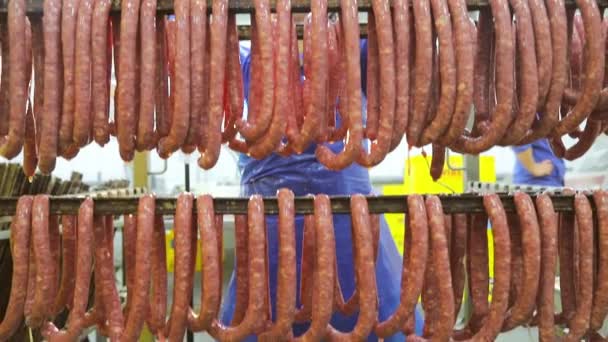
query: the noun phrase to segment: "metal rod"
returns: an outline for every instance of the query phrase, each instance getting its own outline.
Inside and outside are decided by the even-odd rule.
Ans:
[[[473,213],[484,212],[482,196],[475,194],[462,194],[460,195],[439,195],[445,213]],[[136,212],[138,203],[138,197],[124,197],[120,198],[95,198],[95,213],[106,215],[117,215]],[[407,196],[367,196],[370,213],[407,213]],[[217,214],[247,214],[248,198],[214,198],[214,209]],[[50,210],[53,214],[77,214],[79,206],[84,197],[51,197]],[[573,211],[573,195],[553,194],[551,197],[556,211]],[[156,213],[167,215],[174,214],[176,207],[176,198],[161,198],[156,198]],[[295,212],[301,214],[313,214],[313,196],[295,197]],[[333,196],[331,200],[333,213],[350,213],[350,196]],[[17,198],[13,197],[1,197],[0,202],[0,216],[9,216],[15,213]],[[264,198],[264,212],[271,215],[278,214],[278,205],[275,197]],[[502,192],[500,196],[506,211],[514,211],[513,196]],[[591,201],[593,206],[592,195],[588,195]]]
[[[252,13],[254,10],[253,0],[229,0],[229,11],[237,13]],[[43,10],[43,0],[27,0],[27,14],[41,14]],[[310,9],[310,0],[291,0],[292,12],[308,12]],[[173,13],[173,0],[157,0],[157,12]],[[488,0],[466,0],[468,9],[476,9],[488,6]],[[327,0],[328,7],[328,11],[333,12],[339,11],[340,7],[340,0]],[[371,9],[371,0],[358,0],[358,11],[367,11]],[[121,0],[112,0],[112,12],[120,12]],[[0,2],[0,13],[7,13],[7,8],[8,0],[4,0]],[[608,5],[608,0],[596,0],[599,6],[604,7]],[[566,5],[570,7],[575,5],[574,0],[566,0]],[[271,9],[274,11],[276,0],[270,0]],[[212,0],[207,0],[209,12],[211,9]]]

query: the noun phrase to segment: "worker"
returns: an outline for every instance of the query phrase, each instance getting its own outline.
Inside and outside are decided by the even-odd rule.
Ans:
[[[239,156],[239,168],[242,172],[241,185],[243,197],[258,194],[265,196],[275,196],[279,188],[289,188],[298,196],[322,193],[329,195],[372,194],[372,189],[367,169],[355,164],[340,171],[330,171],[316,160],[314,144],[301,154],[284,157],[274,154],[262,160],[255,160],[243,154]],[[376,272],[378,295],[378,319],[383,322],[396,310],[400,302],[400,292],[402,260],[383,217],[382,216]],[[333,219],[335,228],[336,250],[338,266],[338,277],[345,298],[349,298],[355,288],[350,215],[334,215]],[[275,319],[276,307],[275,301],[277,286],[276,282],[278,259],[277,217],[267,217],[267,227],[270,280],[270,293],[272,300],[272,314]],[[229,285],[228,294],[223,299],[221,319],[224,324],[229,324],[233,315],[235,303],[235,280],[233,272]],[[250,56],[248,47],[241,45],[241,61],[246,102],[247,101],[250,78]],[[341,331],[351,331],[357,320],[357,314],[347,317],[335,312],[331,320],[332,326]],[[296,217],[296,245],[298,268],[300,263],[303,234],[303,216]],[[310,326],[306,324],[294,324],[293,329],[294,337],[303,334]],[[416,312],[416,334],[421,334],[423,322]],[[367,44],[364,39],[361,50],[362,64],[364,70]],[[399,333],[385,341],[405,341],[404,335]],[[343,149],[343,141],[329,145],[336,152]],[[371,335],[367,341],[378,341],[376,335]],[[256,341],[253,336],[247,340]],[[300,280],[300,272],[298,272],[298,284]]]
[[[513,173],[513,183],[515,184],[560,187],[564,187],[565,164],[563,160],[554,155],[547,139],[543,138],[529,144],[512,147],[516,155],[516,160]]]

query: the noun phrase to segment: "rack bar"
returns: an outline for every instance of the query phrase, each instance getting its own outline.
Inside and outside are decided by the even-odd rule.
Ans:
[[[252,13],[254,10],[253,0],[229,0],[229,11],[239,13]],[[310,9],[310,0],[291,0],[292,12],[308,12]],[[42,14],[42,5],[44,0],[27,0],[27,14]],[[173,13],[173,0],[157,0],[157,11],[163,13]],[[466,0],[468,9],[476,9],[488,6],[488,0]],[[333,12],[339,11],[340,7],[340,0],[327,0],[328,7],[328,11]],[[371,0],[360,0],[357,2],[359,11],[367,11],[371,9]],[[121,0],[112,0],[112,12],[119,12],[120,8]],[[8,0],[2,0],[0,3],[0,13],[6,13]],[[596,0],[599,6],[604,7],[608,5],[608,0]],[[575,6],[574,0],[566,0],[566,6]],[[271,8],[274,12],[276,0],[270,0]],[[210,11],[212,0],[207,0]]]
[[[466,194],[462,195],[439,195],[445,213],[479,213],[484,211],[482,196],[475,194]],[[138,197],[122,197],[118,198],[95,198],[95,213],[105,215],[131,214],[136,212],[138,201]],[[407,213],[407,196],[367,196],[370,213]],[[214,198],[214,209],[217,214],[247,214],[248,198],[238,198]],[[51,197],[50,204],[50,211],[54,214],[77,214],[80,204],[85,197]],[[551,197],[556,211],[573,211],[573,195],[553,194]],[[332,212],[336,214],[345,214],[350,213],[350,196],[333,196],[331,198]],[[156,198],[156,213],[167,215],[175,213],[176,205],[176,198]],[[295,212],[301,214],[313,214],[313,196],[295,197]],[[0,197],[0,216],[9,216],[15,213],[17,198],[13,197]],[[277,197],[264,198],[264,209],[266,214],[278,214]],[[506,211],[515,211],[513,197],[503,192],[500,196]],[[534,198],[536,194],[530,194]],[[593,205],[591,195],[589,197]]]

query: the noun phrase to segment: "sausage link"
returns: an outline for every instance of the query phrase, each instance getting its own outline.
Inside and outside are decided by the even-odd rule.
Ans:
[[[213,2],[213,20],[210,27],[210,49],[209,84],[223,85],[225,81],[227,20],[227,0],[222,0]],[[199,166],[205,169],[209,169],[215,165],[219,157],[221,142],[221,126],[223,115],[223,110],[224,86],[209,87],[209,96],[208,113],[209,121],[206,129],[207,133],[206,146],[201,152],[201,156],[198,161]]]
[[[217,315],[217,309],[219,305],[221,293],[221,275],[219,271],[221,260],[217,246],[218,237],[215,227],[215,220],[214,213],[213,198],[207,195],[197,197],[197,216],[200,239],[200,248],[202,252],[201,259],[202,257],[201,291],[200,308],[197,314],[190,308],[188,315],[188,323],[190,330],[195,332],[204,330],[208,328],[212,321]]]
[[[431,0],[431,5],[435,29],[438,36],[440,53],[439,54],[439,68],[441,93],[439,102],[435,113],[432,113],[433,119],[422,131],[418,146],[422,146],[434,141],[445,132],[449,125],[454,111],[456,92],[456,74],[454,50],[452,31],[452,26],[450,22],[450,16],[446,0]]]
[[[37,167],[38,162],[36,138],[37,132],[35,119],[32,107],[32,103],[28,98],[27,103],[27,110],[25,120],[25,125],[23,153],[23,172],[30,182],[32,181]]]
[[[414,308],[417,302],[422,289],[429,248],[428,241],[428,232],[427,217],[425,208],[424,199],[419,195],[411,195],[407,197],[408,213],[408,224],[406,230],[406,236],[404,240],[404,255],[402,267],[400,301],[398,308],[386,321],[378,323],[374,329],[374,331],[379,337],[384,338],[392,335],[403,327],[409,317],[413,317]]]
[[[415,64],[413,86],[412,112],[409,118],[407,130],[407,141],[410,146],[416,146],[422,133],[423,126],[430,99],[432,68],[432,64],[433,60],[432,55],[433,50],[430,5],[430,0],[413,2],[413,8],[415,35]]]
[[[514,108],[515,116],[509,126],[500,142],[501,145],[512,145],[522,139],[531,126],[535,118],[538,105],[539,92],[538,81],[538,73],[536,49],[530,47],[534,45],[534,33],[528,1],[516,0],[510,0],[510,3],[514,10],[514,13],[517,19],[516,32],[517,60],[519,64],[515,71],[520,75],[517,79],[522,81],[517,84],[519,96],[518,106]],[[514,103],[518,103],[515,99]]]
[[[473,333],[478,332],[482,321],[488,314],[489,308],[487,300],[488,296],[488,276],[487,225],[487,216],[481,214],[471,216],[467,246],[467,265],[469,280],[469,292],[471,296],[472,309],[473,311],[470,322],[476,324],[469,327]]]
[[[360,165],[370,167],[379,164],[384,158],[389,151],[392,138],[394,120],[396,91],[395,78],[395,57],[392,24],[392,19],[388,2],[384,0],[373,0],[372,6],[374,10],[374,14],[377,19],[375,22],[378,39],[378,66],[379,70],[378,80],[379,84],[378,129],[378,137],[376,141],[371,143],[369,155],[362,148],[357,161]]]
[[[76,246],[76,216],[62,215],[61,220],[61,229],[62,233],[61,246],[61,263],[61,278],[57,296],[53,305],[52,316],[55,316],[61,312],[66,306],[69,310],[72,306],[72,301],[74,290],[74,281]]]
[[[293,341],[317,341],[324,337],[327,331],[330,321],[332,313],[334,284],[336,275],[334,271],[334,266],[336,262],[335,249],[335,238],[334,233],[330,199],[327,195],[316,195],[314,201],[315,256],[314,277],[313,275],[314,289],[312,303],[313,309],[311,323],[309,328],[304,334],[299,337],[291,339]]]
[[[128,214],[130,215],[124,215],[123,219],[124,223],[123,228],[123,245],[124,269],[127,291],[125,304],[123,312],[124,312],[125,318],[128,318],[132,301],[135,295],[134,289],[135,279],[136,250],[137,232],[137,221],[134,215]]]
[[[346,66],[346,101],[345,110],[343,116],[348,118],[348,140],[343,151],[336,155],[328,146],[322,145],[318,145],[316,149],[315,154],[320,163],[331,170],[339,170],[344,168],[351,164],[360,152],[361,141],[363,136],[363,129],[361,120],[361,92],[360,88],[361,82],[360,57],[358,53],[347,53],[351,51],[358,51],[359,41],[359,30],[356,7],[353,0],[341,0],[340,4],[341,10],[341,19],[344,42],[343,46]],[[307,113],[307,117],[311,113]]]
[[[285,0],[281,2],[277,2],[277,28],[278,34],[275,38],[277,46],[277,50],[274,64],[275,70],[275,88],[274,105],[271,120],[267,132],[254,143],[250,147],[249,152],[252,157],[259,159],[264,158],[278,148],[286,128],[286,113],[288,109],[288,100],[290,47],[289,43],[290,39],[291,5],[290,1]],[[263,120],[262,115],[258,116],[256,124]]]
[[[222,135],[222,142],[228,142],[235,138],[237,131],[236,125],[237,120],[241,119],[243,114],[243,103],[244,99],[242,74],[240,71],[240,58],[238,46],[239,46],[238,35],[236,24],[236,18],[234,14],[229,14],[228,21],[227,61],[226,62],[226,88],[228,100],[228,108],[229,116],[225,123]]]
[[[289,334],[294,320],[296,304],[296,253],[295,230],[295,216],[294,195],[289,189],[280,189],[277,194],[279,205],[279,254],[278,277],[278,285],[276,301],[276,320],[273,326],[268,331],[259,336],[261,341],[275,341]]]
[[[146,323],[153,335],[157,336],[162,334],[165,324],[165,318],[167,302],[167,283],[165,233],[164,223],[162,215],[156,215],[155,217],[151,260],[153,265],[152,270],[152,289],[151,302]]]
[[[607,283],[605,280],[608,273],[608,200],[608,192],[599,190],[593,193],[594,203],[595,203],[597,220],[598,251],[599,255],[598,260],[598,271],[597,276],[599,282],[595,292],[591,316],[590,327],[591,331],[600,329],[603,323],[604,319],[608,313],[608,298],[606,290]]]
[[[9,45],[8,22],[3,20],[0,26],[0,38],[2,62],[0,81],[0,124],[0,136],[7,136],[9,129],[9,98],[9,81],[10,59]]]
[[[593,250],[594,242],[592,209],[588,199],[584,194],[579,193],[575,195],[574,203],[575,207],[576,227],[580,246],[578,253],[579,278],[576,279],[578,286],[576,297],[576,309],[572,318],[568,334],[564,337],[564,341],[579,341],[586,333],[589,327],[593,297]]]
[[[468,153],[479,153],[486,150],[494,145],[504,134],[510,122],[508,118],[511,114],[513,103],[514,75],[514,67],[513,54],[514,48],[509,8],[506,0],[494,0],[490,2],[492,14],[494,18],[496,69],[496,80],[495,85],[490,83],[490,88],[496,87],[496,109],[492,111],[491,123],[487,124],[487,128],[483,130],[484,133],[478,137],[474,137],[468,134],[461,135],[450,147],[456,151],[465,151]]]
[[[468,220],[468,216],[465,214],[454,214],[452,217],[452,227],[453,225],[450,247],[450,265],[452,280],[452,286],[454,294],[454,317],[456,317],[459,313],[462,301],[465,282],[465,266],[464,261],[466,250],[466,239]]]
[[[30,81],[30,85],[33,89],[34,93],[33,114],[35,121],[36,132],[35,136],[36,140],[35,141],[36,151],[38,151],[40,147],[40,140],[41,118],[43,114],[44,94],[44,33],[42,19],[40,18],[31,18],[31,49],[33,56],[34,79]]]
[[[533,201],[528,195],[522,192],[516,192],[514,195],[514,200],[522,234],[522,255],[523,267],[521,283],[514,305],[508,314],[503,325],[503,330],[510,330],[519,325],[528,321],[533,313],[538,289],[541,258],[541,247],[539,227]]]
[[[174,341],[182,340],[187,327],[187,318],[189,303],[193,292],[188,292],[193,279],[193,270],[191,267],[191,261],[193,252],[191,243],[193,234],[192,223],[192,214],[193,196],[189,193],[184,193],[179,195],[177,205],[175,220],[175,264],[173,300],[170,317],[165,330],[165,334],[169,340]]]
[[[299,323],[305,322],[310,320],[312,311],[313,282],[314,276],[313,277],[315,254],[315,239],[314,216],[310,215],[306,215],[304,218],[303,239],[302,246],[301,269],[299,296],[301,307],[297,311],[295,317],[295,321]]]
[[[95,94],[92,99],[93,140],[101,146],[105,145],[109,140],[109,129],[108,125],[109,113],[109,87],[107,81],[107,76],[110,71],[111,65],[111,53],[108,54],[109,47],[108,42],[110,38],[109,14],[111,6],[111,1],[105,0],[95,0],[91,28],[91,52],[92,56],[91,71],[91,94]]]
[[[264,206],[262,196],[255,195],[250,198],[248,205],[248,253],[249,257],[248,262],[248,282],[249,288],[247,309],[244,318],[237,326],[231,327],[223,326],[219,320],[214,319],[208,330],[209,334],[216,339],[236,341],[241,340],[252,333],[259,330],[266,323],[259,317],[264,317],[265,295],[266,291],[264,278],[268,275],[265,274],[265,258],[264,254],[265,250],[264,227]]]
[[[357,322],[352,331],[348,333],[341,332],[329,325],[326,338],[330,341],[340,341],[363,340],[369,335],[373,328],[377,318],[378,310],[377,293],[375,271],[375,264],[372,232],[369,228],[371,224],[369,212],[366,198],[361,195],[354,195],[351,197],[352,227],[352,232],[355,252],[355,281],[358,294],[358,298],[361,305],[359,312]],[[322,226],[323,229],[327,230],[327,226]]]
[[[237,325],[242,321],[247,307],[249,286],[248,285],[248,240],[247,217],[244,215],[235,215],[235,231],[236,275],[236,292],[235,307],[231,323],[231,325]]]
[[[546,2],[551,31],[552,55],[552,64],[550,88],[539,118],[525,136],[519,143],[522,144],[528,144],[540,138],[547,136],[559,121],[559,110],[561,103],[562,95],[566,86],[567,78],[567,66],[568,52],[567,45],[568,39],[567,35],[566,14],[564,2],[560,0],[551,0]],[[543,52],[538,52],[540,57]]]
[[[155,74],[157,87],[156,88],[155,99],[156,103],[155,108],[155,113],[156,139],[167,136],[169,133],[171,122],[169,114],[169,108],[168,99],[169,94],[168,83],[167,57],[166,36],[166,19],[164,15],[157,15],[156,18],[156,67]]]
[[[372,141],[376,139],[378,135],[378,123],[379,101],[380,94],[379,93],[379,61],[377,25],[374,12],[368,12],[368,27],[367,50],[366,81],[366,97],[367,101],[366,114],[366,125],[364,129],[364,137]]]
[[[577,4],[582,15],[585,29],[584,32],[586,38],[584,72],[585,76],[581,87],[582,91],[579,99],[574,107],[560,122],[553,130],[552,135],[557,138],[574,130],[590,113],[593,109],[599,97],[599,93],[602,87],[604,66],[604,46],[605,42],[603,38],[601,24],[601,17],[596,3],[588,1],[578,0]]]
[[[7,340],[14,334],[21,324],[24,305],[25,303],[29,269],[30,249],[31,214],[33,198],[32,196],[21,196],[17,202],[17,207],[15,215],[11,222],[10,230],[12,262],[13,266],[10,295],[3,319],[0,323],[0,340]]]
[[[555,318],[556,323],[561,324],[570,321],[576,305],[575,298],[574,279],[573,275],[574,265],[573,243],[574,237],[574,216],[570,213],[561,213],[559,228],[558,247],[559,245],[559,263],[560,285],[560,291],[562,310],[561,314]]]
[[[63,0],[61,11],[61,38],[63,74],[63,86],[62,111],[60,117],[60,122],[58,146],[58,152],[65,158],[73,157],[76,150],[72,143],[73,141],[73,135],[75,103],[75,85],[74,81],[75,73],[75,44],[76,36],[77,14],[79,7],[79,0]]]
[[[55,295],[57,279],[57,274],[56,263],[52,262],[52,257],[50,249],[49,220],[49,197],[46,195],[38,195],[33,199],[32,210],[32,242],[35,247],[36,281],[34,301],[32,307],[30,316],[25,318],[29,327],[40,327],[44,320],[50,318],[52,314],[51,309]]]
[[[328,76],[327,99],[327,105],[325,117],[327,124],[327,135],[325,140],[334,141],[333,137],[337,130],[336,113],[339,93],[341,92],[342,79],[343,71],[341,67],[343,66],[338,40],[337,21],[328,20]],[[289,71],[293,69],[290,50]],[[291,75],[289,82],[295,81]],[[293,101],[290,101],[289,106],[294,106]],[[370,34],[368,30],[368,42]],[[290,45],[292,40],[290,36]],[[293,85],[290,82],[290,87]]]
[[[44,338],[50,341],[72,341],[77,339],[81,332],[83,325],[89,297],[89,291],[92,267],[94,238],[93,227],[93,200],[87,197],[80,206],[78,215],[77,246],[75,286],[73,305],[66,324],[67,330],[58,330],[53,323],[48,321],[43,325],[41,331]]]
[[[154,118],[156,89],[154,85],[157,78],[156,71],[158,70],[157,63],[157,44],[155,28],[157,24],[156,21],[156,0],[143,0],[141,4],[140,15],[140,28],[141,60],[136,62],[141,63],[140,72],[140,84],[134,85],[139,88],[140,99],[139,116],[137,127],[136,148],[139,150],[147,150],[152,149],[156,142],[154,127],[155,120]],[[193,70],[193,77],[197,73]]]
[[[28,76],[30,73],[27,69],[27,54],[31,53],[23,43],[26,37],[26,4],[24,0],[11,1],[8,5],[8,13],[9,57],[10,68],[9,77],[9,127],[8,134],[0,140],[0,154],[7,159],[11,159],[18,155],[22,149],[24,136],[28,86],[27,88]]]
[[[554,299],[555,273],[557,262],[557,216],[550,198],[547,194],[539,194],[536,199],[536,208],[540,218],[541,236],[541,260],[543,261],[541,265],[540,288],[537,301],[537,314],[539,322],[539,341],[554,341]]]
[[[80,0],[79,4],[76,28],[75,51],[74,96],[75,100],[74,115],[73,142],[76,146],[81,147],[85,146],[88,142],[92,124],[91,115],[91,64],[92,61],[91,56],[91,40],[93,4],[94,0]]]
[[[432,147],[433,151],[430,169],[430,174],[433,180],[436,181],[440,178],[442,174],[445,161],[445,156],[446,154],[445,147],[437,144],[433,144]]]
[[[534,33],[536,56],[536,60],[538,68],[538,110],[543,110],[548,93],[550,89],[551,77],[552,70],[553,56],[550,27],[550,23],[546,7],[544,1],[537,0],[533,0],[528,2],[532,19]]]

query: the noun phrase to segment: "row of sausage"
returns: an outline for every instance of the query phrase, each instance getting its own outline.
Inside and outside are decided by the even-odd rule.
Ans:
[[[126,215],[123,236],[127,291],[126,303],[121,306],[113,270],[113,217],[94,215],[93,199],[84,200],[77,216],[64,215],[59,218],[49,214],[49,198],[45,195],[21,197],[11,227],[13,266],[12,284],[8,308],[0,326],[0,341],[7,340],[24,319],[29,327],[40,328],[48,341],[76,341],[87,327],[95,326],[101,334],[115,341],[135,341],[144,325],[159,339],[181,342],[187,329],[195,332],[206,331],[219,341],[238,341],[253,333],[265,341],[301,340],[306,341],[361,341],[373,332],[381,338],[402,331],[413,339],[492,341],[499,333],[521,326],[538,326],[540,341],[554,341],[556,326],[569,328],[565,341],[578,341],[584,338],[604,340],[598,333],[608,312],[608,192],[597,190],[592,197],[581,193],[574,195],[574,211],[557,213],[548,194],[539,194],[534,199],[524,193],[514,193],[515,211],[506,213],[497,194],[483,195],[484,213],[445,215],[439,197],[412,195],[407,198],[408,211],[399,307],[384,321],[379,320],[375,274],[379,229],[378,215],[370,214],[365,196],[354,195],[351,200],[355,293],[345,299],[338,282],[331,200],[325,195],[314,196],[314,214],[305,216],[302,251],[300,285],[296,280],[295,214],[293,192],[283,189],[278,192],[279,214],[278,284],[276,298],[270,298],[268,291],[268,266],[263,199],[258,195],[250,197],[247,215],[236,215],[236,300],[234,316],[228,326],[217,320],[221,300],[223,216],[214,213],[213,199],[207,195],[199,196],[193,209],[193,195],[186,193],[178,196],[175,217],[175,260],[173,298],[167,321],[167,276],[165,260],[165,234],[162,217],[155,214],[155,198],[151,194],[141,197],[136,215]],[[200,308],[191,308],[197,243],[200,244],[202,265]],[[338,331],[329,324],[332,313],[338,311],[346,315],[358,314],[357,323],[351,332]],[[472,306],[471,317],[462,329],[455,330],[455,318],[461,306],[466,285]],[[425,313],[424,336],[414,336],[414,310],[420,296]],[[488,244],[488,219],[491,224],[494,258],[494,275],[489,303]],[[562,311],[554,313],[554,281],[559,269]],[[292,336],[292,323],[311,322],[309,330],[299,337]],[[53,318],[64,310],[70,310],[64,327],[54,325]],[[94,285],[93,305],[87,306],[92,281]],[[271,315],[270,300],[276,304],[276,315]]]
[[[476,22],[470,19],[465,0],[431,0],[411,1],[403,0],[373,0],[369,14],[366,80],[366,119],[363,123],[357,6],[356,0],[342,0],[339,20],[329,20],[325,0],[311,0],[311,12],[305,21],[302,78],[295,25],[289,0],[276,1],[276,13],[270,13],[269,0],[254,0],[255,13],[252,17],[252,52],[247,119],[243,118],[244,92],[235,13],[228,13],[228,0],[213,0],[209,17],[206,0],[175,0],[175,20],[156,14],[156,0],[123,0],[121,15],[110,15],[111,0],[44,0],[43,16],[26,17],[26,0],[10,0],[7,20],[0,23],[2,70],[0,81],[0,154],[10,160],[24,150],[24,168],[27,174],[52,172],[57,156],[70,159],[89,143],[107,144],[111,134],[117,137],[121,157],[128,162],[136,151],[156,149],[163,159],[177,151],[200,152],[199,165],[207,170],[216,164],[222,144],[259,159],[274,152],[284,155],[303,152],[315,142],[317,159],[329,169],[341,169],[355,162],[368,167],[378,164],[406,135],[409,146],[433,145],[433,177],[440,176],[445,148],[458,152],[477,154],[497,145],[518,145],[549,137],[556,155],[573,160],[588,150],[597,136],[607,130],[608,94],[604,75],[606,26],[596,1],[577,0],[578,9],[565,7],[564,0],[494,0],[480,10]],[[323,143],[345,141],[345,148],[337,154]],[[578,141],[567,148],[560,139],[568,133]],[[117,87],[111,102],[111,74],[115,74]],[[470,131],[465,128],[473,107],[474,123]],[[367,138],[372,143],[368,152],[361,143]]]

